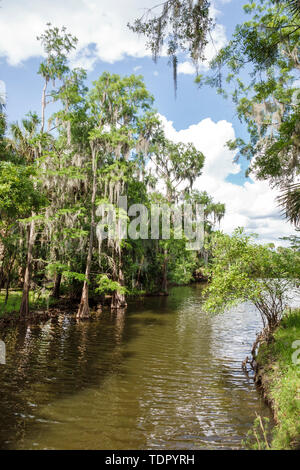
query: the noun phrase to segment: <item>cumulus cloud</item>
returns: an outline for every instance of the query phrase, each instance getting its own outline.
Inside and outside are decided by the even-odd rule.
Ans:
[[[195,66],[194,66],[192,62],[188,61],[185,61],[180,63],[179,62],[177,70],[178,74],[194,75],[196,72]]]
[[[69,31],[79,39],[77,54],[72,57],[73,65],[91,70],[98,59],[110,63],[121,60],[126,56],[139,57],[149,56],[150,52],[145,48],[145,38],[137,35],[128,29],[127,24],[143,14],[145,10],[158,4],[155,0],[66,0],[62,1],[58,0],[3,0],[0,18],[0,56],[5,57],[10,65],[18,65],[31,57],[38,56],[43,53],[41,46],[36,37],[44,31],[46,23],[50,22],[54,25],[60,26],[65,25]],[[207,70],[208,62],[225,43],[226,39],[224,26],[218,24],[212,34],[212,39],[207,46],[205,52],[206,60],[200,67]],[[179,65],[178,69],[179,73],[191,74],[195,72],[193,65],[187,61]],[[215,17],[217,13],[215,5],[211,9],[211,14]],[[164,50],[163,55],[167,52]]]
[[[293,227],[281,217],[276,201],[277,192],[271,189],[266,181],[250,180],[245,181],[243,185],[233,184],[227,180],[227,176],[240,173],[241,169],[239,164],[233,162],[235,153],[225,147],[226,142],[235,138],[235,134],[232,124],[224,120],[215,122],[208,118],[201,121],[197,124],[192,125],[185,129],[177,131],[174,127],[172,121],[168,121],[164,116],[160,116],[165,129],[166,136],[176,142],[192,142],[198,150],[202,151],[206,158],[203,173],[195,183],[194,188],[201,191],[206,190],[215,200],[226,204],[226,214],[224,219],[221,223],[221,229],[230,234],[237,226],[243,226],[250,233],[257,233],[262,242],[276,242],[278,238],[294,233]]]
[[[234,152],[224,147],[227,141],[236,138],[232,124],[224,120],[214,123],[211,118],[207,118],[201,121],[197,124],[193,124],[186,129],[176,131],[172,121],[168,121],[164,116],[159,116],[163,124],[167,137],[175,142],[183,142],[185,143],[192,142],[198,150],[202,151],[206,157],[205,168],[204,174],[201,178],[202,182],[208,178],[213,177],[215,181],[224,181],[229,174],[236,174],[240,172],[240,165],[233,162]]]
[[[50,22],[55,25],[60,26],[65,25],[69,31],[79,38],[78,55],[73,58],[75,65],[82,65],[88,68],[92,68],[96,60],[100,59],[106,62],[112,63],[123,58],[127,55],[135,57],[143,57],[150,54],[145,48],[144,38],[140,38],[127,28],[127,22],[143,14],[144,10],[154,5],[156,0],[116,0],[112,1],[104,0],[46,0],[3,0],[0,18],[0,56],[4,56],[11,65],[17,65],[31,57],[40,55],[42,51],[41,46],[36,38],[45,28],[46,23]]]

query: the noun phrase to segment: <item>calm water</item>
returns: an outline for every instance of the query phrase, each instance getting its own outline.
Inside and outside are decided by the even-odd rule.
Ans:
[[[0,365],[0,449],[166,449],[239,448],[257,413],[269,416],[269,411],[262,401],[252,382],[241,370],[241,362],[249,352],[256,333],[261,327],[258,313],[245,305],[223,316],[209,317],[201,311],[201,286],[175,288],[168,298],[151,298],[131,304],[126,314],[103,313],[98,320],[81,323],[62,317],[37,326],[18,326],[0,333],[0,339],[5,340],[7,348],[7,365]]]

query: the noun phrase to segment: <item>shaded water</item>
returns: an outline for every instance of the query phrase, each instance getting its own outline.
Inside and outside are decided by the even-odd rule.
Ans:
[[[0,333],[0,339],[5,339],[7,350],[7,365],[0,365],[0,449],[180,449],[241,448],[243,439],[253,423],[255,412],[268,416],[269,411],[261,399],[252,382],[241,370],[241,363],[250,350],[256,334],[261,328],[260,319],[256,311],[245,305],[221,316],[209,317],[201,311],[201,285],[174,288],[169,297],[148,298],[131,304],[126,314],[105,312],[96,321],[77,323],[72,319],[62,317],[42,325],[14,327]]]

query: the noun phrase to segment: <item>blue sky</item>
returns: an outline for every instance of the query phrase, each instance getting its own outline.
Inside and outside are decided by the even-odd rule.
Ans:
[[[78,51],[71,61],[73,66],[83,66],[88,68],[88,85],[104,71],[125,75],[134,73],[143,75],[147,86],[155,98],[155,106],[162,117],[168,137],[178,141],[191,141],[206,155],[206,163],[203,174],[197,182],[197,189],[207,189],[216,200],[226,203],[227,213],[221,228],[230,233],[236,225],[245,226],[248,231],[258,232],[262,241],[268,242],[292,233],[292,227],[280,218],[275,199],[276,193],[269,189],[268,183],[247,179],[244,175],[248,162],[231,163],[235,155],[224,147],[226,141],[237,136],[246,136],[246,131],[239,122],[232,104],[218,95],[210,88],[198,89],[194,82],[194,73],[187,57],[180,57],[177,99],[174,98],[172,72],[164,56],[155,65],[145,48],[143,39],[130,32],[126,26],[127,22],[142,14],[143,9],[157,4],[156,0],[64,0],[2,0],[0,12],[0,80],[5,83],[7,98],[7,113],[9,121],[20,120],[29,110],[40,112],[42,81],[37,73],[42,51],[35,37],[43,31],[48,21],[57,26],[66,25],[69,31],[79,38]],[[218,26],[214,34],[214,43],[217,48],[225,44],[237,23],[244,19],[241,0],[214,0],[213,11]],[[206,52],[209,59],[214,55],[214,49],[210,43]],[[201,73],[206,73],[207,64],[203,64]]]

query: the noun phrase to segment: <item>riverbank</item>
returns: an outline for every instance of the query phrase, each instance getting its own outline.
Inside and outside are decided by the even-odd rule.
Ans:
[[[53,298],[48,291],[42,293],[32,290],[29,294],[30,314],[26,317],[26,321],[32,321],[36,322],[45,320],[58,315],[62,312],[65,313],[75,314],[77,312],[80,299],[72,299],[67,295],[63,295],[58,299]],[[25,321],[19,314],[22,296],[22,289],[10,289],[7,298],[5,292],[0,292],[0,326],[14,324],[19,321]],[[100,296],[90,296],[91,316],[99,314],[104,307],[109,307],[111,300],[111,295],[104,295]],[[133,290],[127,294],[127,300],[137,300],[149,297],[167,297],[170,293],[158,291],[145,291]],[[197,278],[195,274],[192,281],[187,285],[191,285],[196,283],[203,284],[207,282],[204,276]],[[168,288],[177,287],[181,287],[185,285],[171,283]]]
[[[34,292],[30,292],[30,314],[24,319],[19,313],[22,295],[22,290],[11,290],[8,297],[6,305],[5,302],[5,294],[0,293],[0,327],[18,323],[18,322],[26,320],[26,322],[35,323],[42,322],[57,316],[61,313],[76,313],[76,309],[78,308],[78,302],[74,303],[70,299],[66,298],[55,299],[50,297],[45,298],[41,296],[39,298]]]
[[[285,449],[300,449],[300,310],[299,309],[290,313],[284,318],[274,334],[274,340],[268,344],[264,343],[260,346],[257,357],[258,369],[256,375],[256,382],[261,389],[266,400],[271,407],[274,415],[275,425],[272,434],[270,448],[274,450]]]

